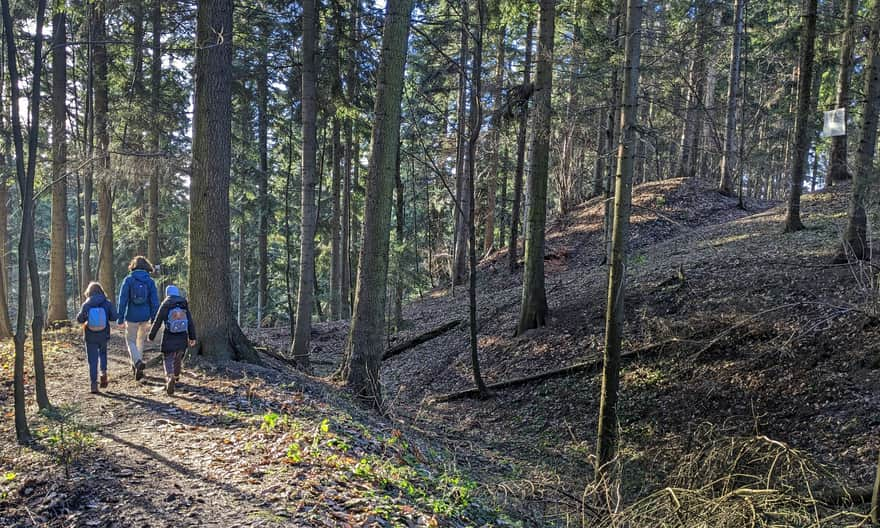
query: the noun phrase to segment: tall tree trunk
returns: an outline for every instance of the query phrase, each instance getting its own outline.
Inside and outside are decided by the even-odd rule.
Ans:
[[[518,252],[519,224],[521,213],[525,161],[526,137],[529,113],[529,97],[525,97],[521,111],[517,135],[517,154],[514,178],[513,198],[510,222],[510,240],[508,244],[508,265],[511,273],[516,271],[518,263]],[[524,94],[528,91],[531,81],[531,62],[534,21],[530,18],[527,26],[525,46],[524,68],[522,89]]]
[[[467,64],[469,52],[469,21],[470,1],[462,0],[460,4],[461,14],[459,67],[459,84],[457,110],[456,137],[456,196],[453,210],[455,215],[454,230],[454,244],[452,278],[453,286],[464,284],[467,277],[467,245],[468,235],[467,226],[468,210],[472,206],[466,194],[468,176],[466,172],[466,148],[467,92]]]
[[[260,47],[258,51],[257,77],[258,119],[259,176],[257,181],[258,191],[258,277],[257,327],[261,327],[266,314],[266,309],[268,304],[269,284],[268,271],[269,267],[268,258],[268,225],[271,212],[269,200],[268,126],[269,122],[268,108],[269,90],[268,55],[268,47],[271,36],[268,24],[262,23],[260,30]]]
[[[66,297],[67,190],[65,170],[67,152],[66,131],[66,83],[66,15],[63,2],[53,16],[52,104],[53,108],[52,131],[52,179],[51,240],[47,321],[50,325],[56,322],[68,320]]]
[[[0,339],[7,339],[13,337],[13,330],[9,315],[9,275],[8,271],[9,239],[8,229],[9,217],[9,178],[11,174],[9,170],[13,159],[11,152],[12,142],[10,128],[4,119],[6,113],[0,110],[0,138],[3,144],[0,153]],[[6,80],[5,47],[0,41],[0,102],[5,101],[6,93],[5,94]],[[1,23],[0,25],[0,34],[4,33]]]
[[[43,27],[46,7],[45,0],[38,0],[34,41],[32,85],[30,104],[30,121],[32,125],[28,133],[27,167],[25,167],[23,136],[18,104],[20,94],[14,29],[8,0],[2,0],[2,13],[7,53],[7,65],[9,72],[12,129],[16,161],[16,169],[21,201],[21,229],[18,258],[18,309],[15,341],[14,374],[14,399],[16,434],[19,443],[26,443],[31,439],[26,419],[24,385],[24,357],[25,353],[28,276],[34,304],[32,321],[34,372],[37,403],[41,410],[50,407],[46,389],[41,337],[43,324],[39,276],[36,269],[36,255],[34,249],[34,183],[37,158],[40,91],[41,84]]]
[[[150,104],[152,124],[150,133],[152,150],[154,155],[158,155],[160,150],[161,134],[160,101],[161,91],[161,42],[162,0],[152,0],[152,43]],[[160,173],[161,163],[157,157],[153,164],[149,179],[148,206],[148,233],[147,254],[148,260],[155,265],[160,264],[158,220]]]
[[[555,13],[555,0],[540,0],[540,13],[535,90],[535,106],[533,116],[533,138],[528,187],[530,195],[524,254],[525,262],[522,291],[522,301],[517,333],[521,334],[527,330],[545,325],[548,311],[545,288],[544,262],[545,229],[547,206],[547,189],[549,166],[549,148],[551,129],[551,110],[552,77]]]
[[[110,156],[109,151],[110,137],[108,124],[109,102],[108,75],[108,61],[106,41],[106,0],[96,0],[94,14],[95,20],[94,69],[95,73],[94,96],[95,135],[98,142],[98,164],[99,168],[97,189],[98,193],[98,217],[99,251],[98,278],[110,298],[115,297],[114,255],[112,202],[113,204],[112,178],[110,172]]]
[[[203,355],[215,359],[256,360],[256,355],[233,317],[231,297],[229,249],[230,244],[229,193],[231,152],[231,118],[232,40],[233,0],[199,0],[197,7],[196,55],[194,74],[195,89],[193,130],[190,227],[189,276],[190,307],[199,329],[198,351]]]
[[[330,286],[330,314],[331,320],[339,320],[341,308],[341,251],[342,247],[341,232],[341,211],[342,173],[343,151],[341,139],[341,128],[342,124],[339,118],[334,117],[332,125],[332,138],[331,197],[332,201],[330,226],[331,232],[331,263]]]
[[[309,356],[312,312],[314,300],[314,283],[316,214],[315,189],[317,182],[317,81],[318,9],[316,0],[303,0],[302,77],[302,145],[301,212],[301,242],[296,319],[291,351],[294,360],[298,367],[306,371],[310,370]]]
[[[806,12],[802,15],[802,24],[798,78],[797,110],[794,135],[794,140],[791,165],[791,185],[784,231],[789,232],[797,231],[804,228],[800,216],[800,202],[802,191],[807,154],[810,140],[810,117],[809,110],[811,99],[812,80],[817,12],[817,0],[806,0],[805,5]]]
[[[475,33],[474,55],[471,78],[472,78],[467,162],[469,175],[467,192],[471,203],[475,204],[475,160],[477,147],[482,121],[482,106],[480,101],[482,93],[482,60],[483,38],[486,22],[486,9],[485,0],[477,0],[478,27]],[[471,362],[474,381],[480,396],[487,396],[487,390],[481,375],[478,351],[477,290],[476,226],[474,206],[468,211],[469,253],[469,323]],[[550,0],[550,10],[554,9],[551,3],[556,0]],[[552,42],[549,51],[552,59]]]
[[[344,319],[351,318],[351,240],[352,202],[351,197],[353,172],[356,168],[358,161],[355,157],[356,150],[354,137],[355,119],[349,116],[345,122],[345,159],[343,173],[343,195],[341,236],[342,242],[340,258],[341,263],[340,276],[340,316]],[[347,47],[346,99],[352,116],[356,110],[358,81],[357,76],[357,62],[356,47],[358,40],[358,20],[360,9],[359,0],[352,0],[350,5],[349,24],[348,34],[352,37]]]
[[[859,0],[846,0],[844,18],[844,31],[839,53],[838,66],[838,74],[836,96],[836,108],[845,108],[848,115],[850,108],[850,85],[853,67],[853,53],[855,45],[855,20],[859,5]],[[848,180],[851,176],[847,165],[847,135],[831,137],[831,149],[829,175],[827,184],[831,185],[834,181]]]
[[[640,48],[642,0],[628,0],[627,11],[625,53],[621,113],[621,140],[618,153],[618,167],[615,184],[614,217],[612,232],[612,249],[608,277],[605,345],[597,441],[596,476],[604,476],[616,452],[618,423],[616,409],[618,395],[621,346],[624,322],[625,269],[629,232],[629,222],[631,206],[632,178],[634,166],[640,59]]]
[[[865,105],[860,126],[860,139],[856,156],[856,169],[853,179],[848,211],[848,221],[843,243],[838,260],[845,261],[849,257],[865,260],[871,260],[871,247],[867,235],[867,217],[866,208],[868,204],[869,190],[875,174],[873,168],[878,129],[878,113],[880,113],[880,1],[875,0],[872,15],[870,36],[867,49],[869,54],[865,74]]]
[[[395,203],[394,207],[396,224],[395,229],[395,242],[400,246],[405,245],[405,221],[404,198],[404,188],[401,173],[400,150],[400,142],[398,142],[397,164],[395,170]],[[399,331],[403,320],[402,311],[402,307],[404,295],[404,271],[405,254],[406,250],[402,246],[402,251],[395,256],[397,259],[397,272],[394,278],[394,293],[393,318],[392,325],[395,331]]]
[[[735,0],[734,11],[734,32],[731,50],[731,61],[728,79],[728,88],[726,112],[725,141],[721,164],[721,177],[719,185],[719,191],[726,196],[733,196],[733,167],[736,163],[735,150],[736,116],[742,42],[744,23],[743,14],[746,0]]]
[[[487,252],[492,250],[494,245],[496,210],[496,185],[501,176],[501,139],[502,117],[500,108],[501,104],[505,65],[506,26],[502,26],[498,32],[495,84],[493,94],[494,116],[492,124],[492,165],[487,184],[487,202],[485,218],[483,249]]]
[[[700,143],[702,117],[704,113],[702,109],[705,90],[706,59],[704,55],[704,49],[707,38],[709,14],[711,6],[708,0],[696,0],[696,41],[688,85],[688,93],[686,115],[684,120],[679,161],[676,173],[678,177],[695,177],[698,155],[697,148]]]
[[[5,154],[0,162],[3,167],[3,174],[0,178],[0,339],[7,339],[13,336],[12,325],[9,317],[8,300],[9,289],[7,248],[9,239],[8,232],[9,209],[8,205],[9,199],[9,191],[6,168],[10,158]]]
[[[394,172],[397,162],[404,66],[407,52],[407,42],[413,0],[388,0],[378,69],[369,170],[366,179],[366,192],[361,252],[358,267],[353,319],[340,372],[346,381],[346,386],[360,399],[378,407],[382,405],[381,384],[379,378],[379,368],[384,350],[383,334],[389,251],[389,229]]]

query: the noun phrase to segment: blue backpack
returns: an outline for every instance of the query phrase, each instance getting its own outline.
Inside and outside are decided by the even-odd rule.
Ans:
[[[147,284],[133,277],[129,287],[130,295],[130,303],[133,305],[143,305],[148,302],[149,294],[149,290]]]
[[[177,305],[169,311],[166,324],[167,328],[170,333],[185,333],[188,329],[188,320],[186,311]]]
[[[91,332],[99,332],[104,331],[107,327],[107,311],[102,305],[97,307],[91,307],[88,312],[87,327]]]

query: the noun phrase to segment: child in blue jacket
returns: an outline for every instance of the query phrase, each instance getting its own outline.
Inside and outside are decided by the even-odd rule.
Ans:
[[[98,282],[92,282],[88,286],[84,294],[86,298],[77,317],[77,321],[83,325],[84,339],[89,368],[90,384],[90,392],[94,394],[99,393],[98,369],[100,365],[100,387],[105,389],[108,385],[107,364],[107,345],[110,335],[110,323],[118,317],[112,303],[106,297],[103,287]]]

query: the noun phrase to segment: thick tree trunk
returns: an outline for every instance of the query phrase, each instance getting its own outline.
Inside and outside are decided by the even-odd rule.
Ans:
[[[204,356],[216,359],[256,360],[256,355],[233,317],[231,297],[229,249],[230,244],[229,194],[231,151],[231,123],[232,36],[233,0],[199,0],[197,10],[196,56],[194,81],[195,89],[193,131],[190,228],[189,283],[190,305],[199,333],[198,351]]]
[[[794,232],[804,228],[800,216],[800,204],[803,185],[807,153],[809,147],[811,121],[809,110],[811,99],[812,78],[814,57],[817,11],[817,0],[806,0],[805,7],[805,12],[802,16],[802,24],[798,78],[797,110],[791,161],[791,184],[784,232]]]
[[[67,230],[67,184],[65,175],[67,150],[66,131],[66,83],[66,15],[63,6],[53,15],[52,105],[53,109],[52,126],[52,205],[51,214],[49,288],[47,319],[48,324],[68,320],[66,297],[66,252]]]
[[[466,144],[467,136],[466,132],[467,108],[467,64],[469,52],[469,21],[470,1],[462,0],[460,4],[461,14],[459,67],[459,83],[457,109],[456,134],[456,195],[453,209],[455,217],[454,228],[454,245],[452,275],[452,286],[464,284],[467,278],[467,244],[468,238],[467,221],[469,214],[469,210],[472,206],[466,192],[468,175],[466,171]]]
[[[150,104],[152,116],[151,137],[151,145],[154,155],[158,155],[160,150],[161,132],[160,104],[162,71],[161,66],[161,29],[162,13],[161,8],[162,0],[152,0],[152,43]],[[147,254],[148,260],[155,265],[160,264],[158,219],[160,172],[160,162],[158,157],[154,162],[149,180],[148,203],[148,221]]]
[[[94,59],[95,80],[94,87],[94,103],[95,135],[98,142],[98,224],[99,248],[98,279],[110,298],[115,297],[113,225],[112,205],[113,201],[112,178],[110,171],[110,156],[109,151],[110,137],[108,124],[109,102],[108,71],[108,61],[106,41],[106,7],[105,0],[97,0],[95,4]]]
[[[312,312],[314,300],[315,250],[316,213],[315,190],[317,182],[317,82],[318,10],[316,0],[304,0],[303,5],[302,89],[302,163],[301,192],[301,241],[296,318],[291,353],[296,364],[305,371],[310,370],[309,357]]]
[[[258,190],[258,254],[257,327],[261,327],[267,311],[269,287],[268,268],[268,225],[271,212],[269,199],[268,127],[269,123],[268,106],[269,92],[268,47],[271,36],[267,25],[262,23],[260,31],[260,48],[258,52],[257,78],[259,171],[257,184]]]
[[[483,243],[483,250],[487,252],[492,250],[494,246],[496,215],[496,185],[501,176],[501,132],[502,124],[501,105],[505,66],[506,26],[502,26],[498,31],[495,83],[493,93],[494,117],[492,123],[492,164],[487,183],[487,196]]]
[[[408,33],[413,0],[389,0],[386,5],[386,13],[377,80],[369,171],[367,177],[361,256],[359,261],[353,318],[341,372],[349,389],[359,398],[377,407],[382,405],[381,385],[379,377],[379,369],[384,351],[383,335],[390,236],[389,230],[393,182],[398,149],[404,67],[406,59]]]
[[[548,311],[545,288],[544,262],[545,229],[547,206],[547,186],[549,166],[549,148],[551,129],[551,109],[552,76],[555,14],[555,0],[541,0],[535,89],[535,106],[533,114],[533,139],[528,186],[530,195],[524,254],[525,262],[522,291],[522,301],[517,333],[521,334],[527,330],[545,325]]]
[[[525,160],[526,140],[529,112],[528,96],[524,101],[519,118],[519,123],[517,135],[517,151],[516,166],[514,175],[513,198],[510,222],[510,240],[508,244],[508,266],[511,273],[516,271],[518,264],[518,253],[519,225],[521,213]],[[523,81],[522,88],[524,93],[528,90],[531,82],[531,62],[534,22],[529,18],[526,34]]]
[[[878,132],[878,113],[880,113],[880,1],[875,1],[872,12],[871,29],[869,40],[867,66],[865,70],[865,105],[860,126],[860,139],[856,155],[856,165],[848,208],[848,221],[843,243],[838,260],[845,260],[851,257],[856,259],[871,260],[871,250],[870,241],[867,236],[867,217],[866,208],[868,204],[870,186],[875,177],[873,168]]]
[[[621,347],[624,322],[624,305],[626,262],[632,187],[632,177],[634,169],[640,59],[640,48],[642,0],[628,0],[627,13],[621,116],[621,140],[618,153],[618,167],[615,184],[615,193],[612,235],[612,247],[608,279],[605,343],[597,441],[596,476],[604,476],[616,453],[618,423],[616,409],[618,396]]]
[[[728,79],[728,88],[726,114],[725,141],[721,164],[721,177],[719,185],[719,191],[726,196],[733,196],[733,167],[736,163],[735,150],[736,115],[739,79],[740,75],[740,64],[744,23],[743,16],[746,0],[735,0],[734,11],[734,32],[731,50],[731,61]]]
[[[838,66],[838,74],[836,94],[836,108],[845,108],[848,116],[850,108],[850,85],[853,68],[853,53],[855,45],[855,20],[859,5],[859,0],[846,0],[844,16],[844,31],[839,53]],[[831,144],[830,165],[827,184],[831,185],[833,181],[840,181],[849,179],[851,175],[847,166],[847,135],[831,137]]]

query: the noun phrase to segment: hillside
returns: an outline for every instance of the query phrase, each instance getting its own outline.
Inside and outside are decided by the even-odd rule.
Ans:
[[[781,235],[784,206],[748,201],[744,212],[735,203],[694,181],[672,180],[638,186],[634,192],[634,224],[628,280],[626,350],[645,350],[645,358],[625,364],[620,409],[624,479],[623,504],[666,486],[682,473],[682,462],[712,444],[767,437],[821,468],[827,466],[832,484],[855,488],[872,483],[880,422],[876,419],[880,332],[875,316],[878,299],[870,267],[829,265],[844,221],[847,188],[804,196],[805,232]],[[442,440],[480,478],[486,493],[538,525],[563,525],[575,519],[589,519],[593,509],[582,496],[591,479],[600,380],[596,374],[576,375],[499,391],[491,399],[433,403],[432,397],[472,386],[465,324],[383,364],[383,380],[393,416]],[[519,307],[519,275],[508,275],[504,252],[481,262],[479,310],[481,366],[487,383],[538,373],[600,356],[604,328],[605,278],[601,248],[601,203],[593,201],[550,228],[546,261],[551,323],[545,328],[512,338]],[[409,305],[403,315],[412,328],[391,344],[454,319],[466,320],[466,294],[462,288],[453,298],[448,291],[436,291]],[[348,325],[334,322],[316,328],[314,359],[330,371]],[[285,342],[284,330],[260,331],[267,344]],[[701,479],[712,481],[708,468]]]
[[[879,299],[871,267],[829,265],[844,218],[847,188],[804,196],[805,232],[781,235],[782,205],[748,201],[746,210],[695,181],[673,180],[636,186],[627,298],[626,350],[642,353],[624,365],[620,410],[622,489],[593,488],[592,467],[600,379],[595,373],[585,372],[496,391],[490,399],[434,403],[433,397],[472,386],[465,324],[384,362],[382,374],[390,412],[383,418],[357,408],[330,381],[302,376],[267,354],[264,365],[190,365],[178,396],[166,397],[156,376],[139,385],[128,379],[121,340],[114,336],[111,351],[111,389],[102,396],[89,396],[68,377],[84,368],[76,334],[68,330],[49,334],[50,395],[69,414],[37,420],[41,451],[21,450],[12,443],[11,420],[4,420],[0,514],[6,526],[129,526],[152,521],[169,525],[274,526],[594,526],[610,508],[633,526],[651,525],[676,503],[677,527],[697,524],[686,512],[722,511],[730,526],[743,526],[736,516],[746,511],[797,526],[815,509],[809,496],[831,493],[837,509],[865,509],[847,505],[844,491],[871,484],[878,450],[880,359]],[[519,305],[520,275],[507,273],[505,252],[492,254],[479,265],[480,361],[487,383],[533,374],[600,357],[603,330],[605,277],[601,247],[602,203],[592,200],[550,227],[546,260],[550,325],[512,338]],[[405,307],[406,331],[391,337],[390,346],[451,320],[466,319],[466,294],[435,290]],[[316,324],[312,360],[320,375],[330,373],[337,363],[348,323]],[[286,349],[290,337],[283,328],[250,331],[267,348]],[[748,474],[768,483],[761,497],[727,500],[749,486]],[[3,384],[8,387],[10,343],[3,346]],[[9,388],[0,403],[8,417],[12,402]],[[70,477],[65,477],[64,456],[70,456]]]

